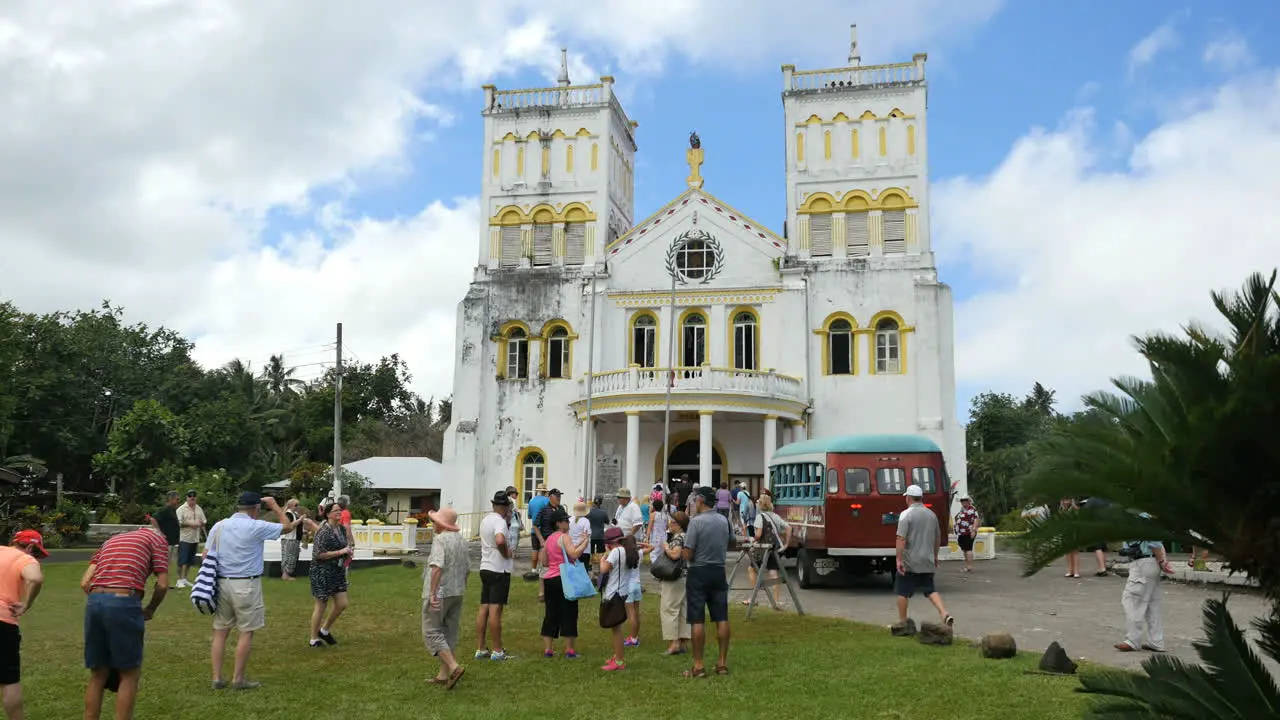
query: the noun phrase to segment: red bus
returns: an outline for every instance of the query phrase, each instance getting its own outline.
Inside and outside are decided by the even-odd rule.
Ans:
[[[951,491],[940,447],[927,437],[903,434],[871,434],[828,437],[789,444],[775,452],[769,464],[769,486],[773,494],[775,511],[793,526],[793,545],[786,554],[796,558],[800,587],[829,583],[842,576],[896,572],[896,529],[899,515],[905,508],[904,492],[909,484],[922,486],[925,506],[934,512],[942,529],[940,547],[947,545]]]

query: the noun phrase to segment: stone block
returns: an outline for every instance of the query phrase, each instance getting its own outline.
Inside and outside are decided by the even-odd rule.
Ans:
[[[943,623],[924,622],[920,627],[919,633],[916,635],[918,641],[923,644],[940,645],[944,646],[953,644],[954,638],[953,628]]]
[[[1078,666],[1067,654],[1060,644],[1055,641],[1049,645],[1039,663],[1039,669],[1044,672],[1056,674],[1075,674]]]
[[[405,558],[401,563],[403,567],[410,568],[415,568],[418,566],[416,560]]]
[[[904,637],[913,636],[917,634],[917,626],[913,619],[908,619],[904,622],[896,623],[890,626],[891,635],[895,636]]]
[[[982,657],[990,659],[1006,659],[1015,657],[1017,653],[1016,640],[1009,633],[993,633],[984,636],[979,643],[979,647]]]

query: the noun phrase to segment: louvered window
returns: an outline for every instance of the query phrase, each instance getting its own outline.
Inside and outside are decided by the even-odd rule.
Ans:
[[[517,226],[503,226],[501,233],[501,249],[500,262],[502,268],[518,267],[521,254],[521,228]]]
[[[565,224],[565,265],[582,265],[584,262],[586,226],[586,222],[574,222]]]
[[[868,223],[869,215],[865,212],[846,214],[846,239],[847,255],[851,257],[861,257],[869,254],[869,228]]]
[[[904,211],[883,211],[883,230],[884,250],[885,254],[905,254],[906,234],[905,227],[906,223]]]
[[[537,224],[533,228],[532,265],[537,266],[547,266],[552,264],[552,252],[553,226],[549,224]]]
[[[828,214],[812,214],[809,219],[810,241],[810,256],[830,256],[832,252],[832,216]]]

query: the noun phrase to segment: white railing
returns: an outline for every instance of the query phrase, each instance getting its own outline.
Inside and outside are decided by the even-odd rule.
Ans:
[[[678,367],[673,369],[632,367],[628,369],[600,373],[592,375],[591,392],[593,397],[639,393],[665,392],[668,381],[672,382],[672,393],[725,392],[765,397],[773,397],[805,402],[803,383],[802,379],[772,371],[760,371],[707,367]],[[580,379],[580,391],[585,397],[587,390],[587,378]]]
[[[924,80],[925,76],[923,58],[913,62],[807,71],[790,71],[789,91],[806,91],[918,82]]]
[[[597,85],[493,91],[491,101],[486,110],[497,111],[546,107],[567,107],[600,104],[607,101],[603,83]]]

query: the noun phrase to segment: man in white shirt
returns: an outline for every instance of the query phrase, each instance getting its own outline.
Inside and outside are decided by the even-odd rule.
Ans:
[[[614,518],[614,522],[623,532],[625,536],[634,536],[639,539],[638,531],[643,527],[643,518],[641,508],[632,501],[630,489],[624,487],[619,489],[616,494],[618,505]]]
[[[207,519],[202,509],[197,503],[197,490],[188,490],[186,494],[186,502],[177,509],[176,514],[180,529],[178,549],[178,579],[176,586],[180,588],[190,587],[189,575],[192,567],[198,564],[198,547]]]
[[[511,577],[513,569],[512,547],[508,540],[513,502],[505,491],[498,491],[491,500],[493,512],[485,516],[480,525],[481,554],[480,575],[482,585],[479,610],[476,621],[477,649],[474,658],[500,661],[510,659],[503,648],[501,623],[503,608],[508,603]],[[493,650],[486,646],[487,636],[493,640]]]

